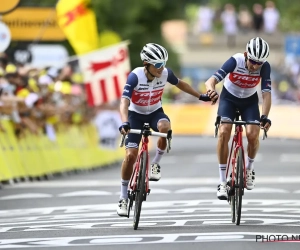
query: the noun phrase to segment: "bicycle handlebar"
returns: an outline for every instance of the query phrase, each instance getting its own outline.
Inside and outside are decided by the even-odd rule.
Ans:
[[[221,121],[221,119],[218,115],[215,125],[216,129],[215,127],[215,137],[216,137],[218,133],[218,129],[220,124],[234,124],[239,126],[246,125],[256,125],[260,126],[260,122],[250,121],[240,121],[242,120],[234,121]],[[267,137],[267,133],[266,129],[265,129],[262,127],[260,128],[264,130],[263,138],[261,139],[265,140]]]
[[[130,129],[129,133],[134,134],[142,134],[146,133],[148,137],[149,136],[153,136],[162,137],[167,139],[167,153],[169,152],[171,148],[172,130],[170,130],[166,133],[164,133],[153,131],[148,130],[134,129]],[[123,134],[119,145],[121,147],[123,147],[125,142],[125,137],[126,139],[127,134]]]

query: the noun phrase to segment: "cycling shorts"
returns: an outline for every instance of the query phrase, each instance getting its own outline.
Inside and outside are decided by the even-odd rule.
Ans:
[[[223,86],[220,98],[218,110],[218,116],[219,116],[223,117],[220,119],[225,120],[229,119],[233,122],[236,116],[236,110],[240,110],[239,111],[241,115],[241,119],[244,121],[259,121],[260,119],[260,114],[258,102],[258,97],[257,92],[251,96],[246,98],[239,98],[235,96],[228,92],[228,90]]]
[[[165,114],[162,108],[159,108],[159,109],[150,114],[145,115],[137,113],[133,111],[129,111],[128,116],[128,120],[132,129],[143,129],[144,122],[145,123],[149,123],[151,129],[157,132],[159,132],[157,127],[159,121],[164,120],[170,121],[169,117]],[[129,148],[138,148],[142,137],[142,135],[136,134],[130,134],[129,132],[128,136],[125,141],[125,145],[126,149]]]

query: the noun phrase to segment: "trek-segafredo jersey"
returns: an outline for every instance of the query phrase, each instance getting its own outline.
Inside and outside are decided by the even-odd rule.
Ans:
[[[222,81],[224,78],[224,87],[233,95],[239,98],[246,98],[254,94],[257,90],[257,86],[261,81],[261,88],[262,92],[271,92],[271,81],[270,77],[271,69],[270,65],[267,61],[255,72],[249,72],[246,65],[244,54],[240,53],[237,53],[227,60],[224,64],[213,76],[218,82]]]
[[[160,78],[154,78],[154,80],[149,82],[146,76],[144,71],[144,67],[138,67],[133,70],[129,75],[126,84],[125,84],[122,97],[129,99],[130,103],[129,110],[142,114],[149,114],[153,112],[162,107],[161,100],[162,95],[166,84],[168,82],[174,85],[178,84],[179,80],[169,68],[164,69]]]

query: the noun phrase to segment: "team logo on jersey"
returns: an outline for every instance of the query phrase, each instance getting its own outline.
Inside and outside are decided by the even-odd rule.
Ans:
[[[229,78],[230,81],[234,84],[242,88],[253,88],[259,84],[261,77],[259,76],[253,76],[241,74],[235,73],[230,73]]]
[[[137,105],[140,106],[150,106],[155,104],[159,102],[163,93],[163,90],[156,90],[154,91],[148,91],[142,92],[134,91],[132,97],[132,102]]]

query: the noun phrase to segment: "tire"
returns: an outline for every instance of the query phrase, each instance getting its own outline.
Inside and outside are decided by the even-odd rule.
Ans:
[[[230,203],[231,207],[231,215],[232,223],[235,223],[236,217],[235,203],[236,203],[235,199],[235,195],[233,195],[229,198],[231,199]]]
[[[142,203],[144,199],[144,195],[146,195],[145,188],[145,182],[147,163],[147,153],[145,152],[143,152],[142,156],[139,163],[139,169],[137,185],[137,191],[135,195],[135,201],[134,218],[134,222],[133,224],[134,230],[137,230],[140,218],[141,211],[142,207]]]
[[[241,216],[242,204],[242,200],[244,185],[244,166],[242,150],[241,148],[238,149],[237,158],[236,176],[235,183],[236,183],[235,187],[235,203],[236,209],[235,207],[236,213],[236,225],[240,225]]]

